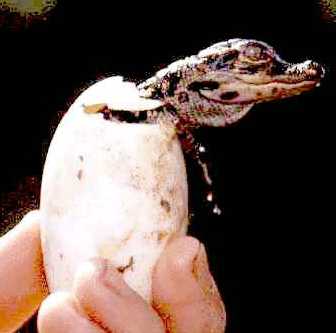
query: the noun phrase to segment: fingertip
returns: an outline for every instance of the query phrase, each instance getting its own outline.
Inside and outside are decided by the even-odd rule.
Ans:
[[[43,301],[39,309],[37,323],[39,332],[46,332],[50,331],[56,324],[59,321],[60,311],[58,310],[63,309],[64,311],[64,306],[68,308],[71,303],[71,294],[64,292],[57,292],[52,294]]]
[[[40,210],[35,210],[27,213],[15,227],[10,230],[6,234],[1,237],[1,244],[0,244],[2,248],[14,241],[18,238],[23,237],[27,237],[34,238],[34,242],[36,242],[36,239],[40,237],[39,225],[40,223]]]
[[[40,210],[33,210],[29,212],[22,218],[21,222],[26,221],[30,221],[32,223],[36,223],[40,221]]]
[[[42,304],[39,310],[37,324],[39,333],[54,333],[65,332],[80,333],[84,332],[91,333],[101,333],[102,331],[99,327],[92,323],[81,308],[76,298],[67,292],[57,292],[50,295]]]
[[[59,305],[63,305],[64,303],[68,303],[71,298],[71,294],[67,292],[56,292],[48,296],[42,303],[39,310],[39,314],[46,314],[52,311],[54,311],[54,309],[59,307]]]
[[[27,213],[17,225],[6,234],[0,238],[0,272],[4,273],[0,275],[0,322],[4,322],[5,327],[13,328],[23,324],[25,320],[35,313],[43,299],[48,296],[48,290],[44,274],[39,224],[40,222],[40,212],[38,210]]]
[[[24,230],[24,232],[30,231],[29,232],[35,231],[34,232],[37,230],[39,236],[40,220],[40,211],[38,210],[34,210],[29,212],[21,219],[17,226],[12,229],[14,231],[18,230],[16,231]]]
[[[193,237],[185,236],[174,240],[169,244],[159,259],[153,273],[152,291],[153,293],[153,304],[160,304],[165,303],[169,304],[176,303],[182,300],[190,300],[199,299],[201,296],[199,292],[197,282],[193,274],[193,264],[200,248],[200,242]]]
[[[81,307],[91,320],[107,331],[114,331],[118,332],[125,331],[140,332],[161,332],[162,324],[154,311],[138,294],[129,287],[123,279],[122,275],[108,260],[102,259],[93,259],[83,264],[78,271],[75,278],[73,286],[73,292]],[[130,312],[134,321],[129,321]]]
[[[40,212],[39,210],[33,210],[26,214],[17,226],[20,233],[20,230],[25,234],[28,236],[33,237],[35,242],[37,242],[40,246],[40,223],[41,219]]]
[[[174,239],[171,243],[169,243],[166,249],[163,253],[159,261],[159,265],[161,260],[169,267],[170,271],[171,270],[175,272],[186,271],[191,271],[194,259],[196,258],[198,253],[200,249],[201,243],[197,239],[190,236],[185,236],[178,238]]]

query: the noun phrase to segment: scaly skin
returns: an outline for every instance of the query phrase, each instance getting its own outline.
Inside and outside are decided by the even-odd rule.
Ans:
[[[166,68],[156,73],[156,75],[138,86],[141,96],[161,100],[165,108],[164,112],[171,114],[176,121],[181,122],[188,128],[204,126],[224,126],[240,119],[249,111],[254,104],[272,100],[280,99],[296,95],[313,88],[319,83],[324,74],[323,66],[309,60],[299,64],[290,64],[281,59],[272,47],[263,42],[253,40],[233,39],[228,41],[219,43],[201,51],[198,55],[174,62]]]
[[[204,147],[196,144],[192,134],[192,129],[204,126],[223,127],[239,120],[251,109],[254,104],[290,97],[312,89],[317,86],[324,75],[324,70],[322,66],[309,60],[298,64],[290,64],[281,59],[272,47],[265,43],[254,40],[233,39],[210,46],[196,55],[174,62],[137,87],[141,97],[160,100],[161,105],[158,109],[135,112],[120,110],[109,110],[106,104],[99,104],[86,107],[87,112],[103,112],[106,119],[114,119],[130,122],[160,122],[173,124],[180,139],[185,152],[193,156],[202,168],[204,177],[208,185],[212,184],[208,171],[206,163],[202,161],[201,155],[205,151]],[[208,201],[213,201],[213,194],[209,191]],[[219,214],[221,210],[215,205],[214,212]]]
[[[98,104],[85,107],[88,113],[103,112],[106,118],[110,118],[122,120],[129,122],[155,122],[159,119],[167,119],[173,122],[180,134],[191,129],[203,126],[211,126],[222,127],[235,122],[242,118],[251,109],[254,104],[293,96],[312,89],[317,86],[324,75],[324,70],[322,66],[309,60],[298,64],[290,64],[281,59],[272,47],[263,42],[254,40],[233,39],[210,46],[196,55],[174,62],[151,78],[138,85],[139,92],[141,97],[160,100],[161,105],[158,109],[135,112],[124,110],[108,110],[107,104]]]

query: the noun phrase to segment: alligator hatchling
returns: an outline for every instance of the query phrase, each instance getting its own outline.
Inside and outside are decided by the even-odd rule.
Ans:
[[[193,129],[203,126],[223,127],[239,120],[251,109],[254,104],[293,96],[312,89],[320,84],[325,72],[323,67],[319,64],[309,60],[296,64],[292,64],[282,60],[273,48],[264,42],[246,39],[232,39],[212,45],[197,54],[174,62],[164,69],[157,72],[154,76],[137,86],[140,97],[161,101],[155,109],[134,111],[124,110],[113,110],[107,104],[85,105],[85,110],[90,113],[101,112],[105,118],[119,121],[170,124],[174,126],[180,138],[184,151],[196,159],[203,169],[204,178],[209,185],[211,184],[206,165],[201,159],[201,154],[205,151],[204,147],[196,143],[192,134]],[[219,207],[215,206],[214,213],[220,213]],[[208,195],[208,200],[213,201],[212,195]]]

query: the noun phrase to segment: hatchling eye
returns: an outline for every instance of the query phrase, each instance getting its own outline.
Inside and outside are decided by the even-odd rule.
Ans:
[[[259,45],[253,44],[247,46],[243,53],[243,57],[250,61],[255,61],[253,62],[260,61],[266,61],[270,59],[270,56],[265,47]]]

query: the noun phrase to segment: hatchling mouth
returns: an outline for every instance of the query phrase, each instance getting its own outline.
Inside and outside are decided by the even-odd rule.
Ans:
[[[321,81],[325,74],[325,70],[322,65],[315,62],[310,61],[306,61],[300,64],[289,65],[286,69],[283,74],[279,74],[275,76],[274,82],[288,83],[292,84],[299,83],[303,83],[305,82],[315,84]]]
[[[225,87],[225,91],[217,92],[216,89],[212,91],[199,89],[198,93],[205,99],[221,104],[245,104],[262,102],[276,99],[280,99],[300,94],[303,92],[311,90],[315,87],[319,86],[320,82],[324,75],[324,68],[320,65],[314,65],[315,66],[305,68],[300,70],[294,66],[288,69],[285,74],[269,78],[263,82],[248,82],[241,79]]]
[[[298,64],[290,64],[283,62],[275,63],[273,67],[269,71],[264,74],[261,73],[260,76],[253,77],[253,75],[247,77],[243,76],[237,77],[238,80],[251,85],[260,85],[258,86],[266,85],[273,82],[293,84],[298,84],[306,82],[308,84],[315,84],[321,81],[325,74],[325,70],[323,66],[315,62],[310,61],[306,61]]]
[[[325,69],[320,64],[311,61],[307,61],[297,64],[290,64],[286,62],[277,61],[269,71],[253,75],[239,75],[235,76],[235,81],[220,83],[221,76],[217,75],[217,80],[211,80],[191,83],[188,87],[189,90],[197,92],[201,97],[219,104],[246,104],[260,101],[264,101],[287,97],[300,94],[301,92],[308,91],[319,85],[325,74]],[[219,89],[222,85],[223,89]],[[225,81],[226,77],[222,80]]]

